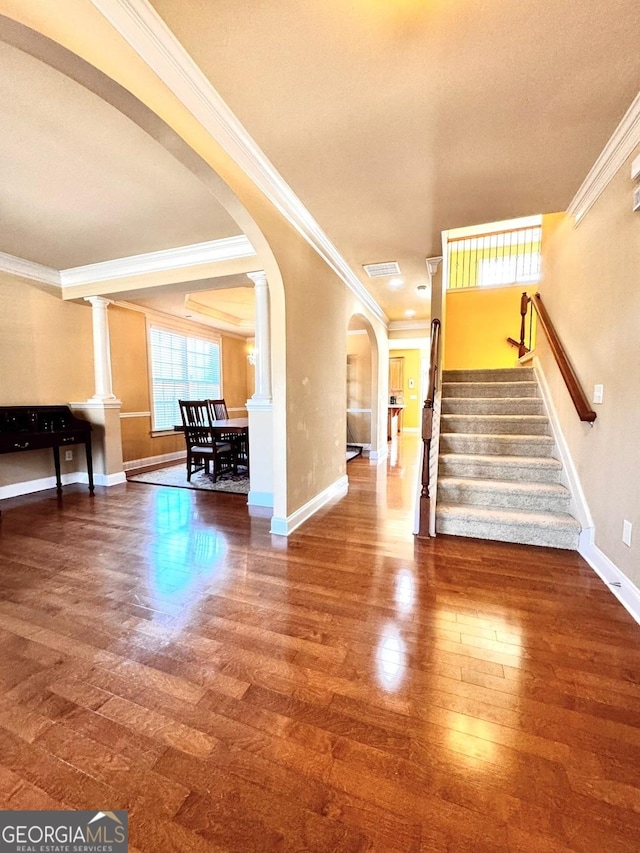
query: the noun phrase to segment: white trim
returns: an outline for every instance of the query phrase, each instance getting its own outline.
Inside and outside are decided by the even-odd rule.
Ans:
[[[401,320],[397,321],[392,321],[388,323],[388,332],[423,330],[429,332],[430,328],[430,321],[426,320]]]
[[[93,409],[102,411],[108,409],[120,409],[122,406],[122,401],[118,399],[112,399],[98,400],[91,399],[84,401],[70,402],[69,405],[72,408],[76,408],[82,410],[89,410]]]
[[[47,477],[0,486],[0,500],[21,496],[46,490],[56,489],[57,485],[55,476]],[[112,486],[126,482],[126,476],[124,471],[108,475],[100,474],[94,474],[94,484],[100,486]],[[76,484],[88,485],[88,473],[81,471],[60,474],[62,486]]]
[[[559,418],[546,377],[539,358],[533,353],[529,353],[526,360],[532,361],[534,371],[552,430],[553,435],[563,468],[563,473],[566,479],[566,484],[571,493],[570,513],[576,517],[585,532],[594,528],[594,523],[579,476],[561,427]]]
[[[272,399],[251,398],[246,401],[246,407],[247,412],[254,411],[261,411],[265,412],[273,410],[273,404]]]
[[[335,246],[247,132],[176,37],[149,3],[142,0],[90,0],[133,49],[265,195],[268,199],[335,272],[349,289],[364,303],[374,316],[386,325],[389,320]]]
[[[153,465],[159,465],[171,462],[178,462],[186,460],[186,450],[182,451],[178,451],[132,460],[123,463],[123,468],[125,472],[139,468],[146,467]],[[173,432],[174,436],[181,434]]]
[[[249,506],[253,506],[273,508],[274,502],[272,492],[267,492],[251,491],[250,489],[248,496],[248,500],[247,502]]]
[[[69,289],[91,283],[195,266],[233,260],[256,255],[255,251],[245,235],[231,237],[105,261],[61,270],[59,276],[63,289]]]
[[[370,462],[375,463],[379,463],[383,462],[387,459],[389,454],[387,446],[381,450],[370,450],[369,456]]]
[[[640,624],[640,591],[633,583],[594,543],[592,534],[589,541],[579,546],[578,552],[602,580],[609,589],[625,608],[638,624]]]
[[[152,416],[150,410],[145,412],[130,412],[120,413],[120,418],[123,419],[150,417]]]
[[[567,208],[567,213],[574,216],[577,225],[601,195],[612,179],[635,149],[640,143],[640,94],[638,94],[615,130]]]
[[[47,477],[0,486],[0,500],[16,497],[45,490],[56,489],[57,485],[55,476]],[[78,483],[79,472],[61,474],[61,482],[63,486]]]
[[[126,483],[126,475],[124,471],[108,474],[94,474],[94,481],[95,485],[109,487]],[[78,472],[78,478],[77,482],[81,483],[88,484],[88,474],[85,472]]]
[[[2,272],[55,286],[61,288],[61,276],[58,270],[8,254],[0,252],[0,272]]]
[[[347,408],[346,410],[347,414],[366,413],[371,414],[373,409],[369,408]]]
[[[346,473],[289,516],[285,518],[273,516],[271,523],[271,534],[288,536],[298,527],[306,521],[314,514],[331,501],[335,499],[344,497],[348,491],[348,478]]]

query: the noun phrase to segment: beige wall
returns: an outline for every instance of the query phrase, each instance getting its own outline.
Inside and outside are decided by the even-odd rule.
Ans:
[[[238,166],[185,106],[180,104],[161,81],[90,5],[72,0],[65,3],[65,14],[53,14],[47,5],[29,6],[2,1],[5,13],[62,44],[117,81],[154,112],[203,159],[192,166],[195,173],[226,208],[257,251],[257,266],[266,269],[270,290],[273,387],[273,445],[274,515],[280,519],[288,517],[344,475],[346,467],[344,448],[346,430],[345,395],[346,361],[346,334],[354,298],[333,271]],[[377,329],[379,321],[370,317]]]
[[[596,546],[636,583],[640,586],[640,447],[638,441],[640,417],[640,214],[631,212],[630,163],[627,162],[576,228],[568,216],[549,238],[540,293],[590,400],[594,384],[604,384],[604,404],[592,406],[599,416],[592,427],[580,422],[541,332],[537,348],[557,406],[563,430],[576,466],[596,528]],[[628,548],[621,541],[623,518],[634,524],[632,547]]]
[[[0,274],[0,405],[63,404],[85,400],[94,393],[91,307],[85,304],[65,303],[45,289],[6,274]],[[8,485],[54,475],[51,450],[1,455],[0,460],[0,485]],[[84,465],[62,462],[62,472],[76,470]]]

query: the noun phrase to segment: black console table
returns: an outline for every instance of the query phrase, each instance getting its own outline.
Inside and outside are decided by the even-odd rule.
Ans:
[[[16,406],[0,407],[0,454],[19,452],[49,448],[53,451],[57,488],[58,494],[62,491],[59,448],[67,445],[84,444],[90,493],[94,492],[91,440],[91,425],[88,421],[75,417],[67,405],[52,405],[50,406]]]

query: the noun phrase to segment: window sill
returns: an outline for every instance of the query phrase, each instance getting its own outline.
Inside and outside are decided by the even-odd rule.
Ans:
[[[177,436],[182,434],[178,431],[171,429],[167,430],[152,430],[150,434],[152,438],[158,437],[169,436]]]

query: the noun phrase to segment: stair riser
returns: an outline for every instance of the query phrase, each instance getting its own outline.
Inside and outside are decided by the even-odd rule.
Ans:
[[[451,503],[492,508],[520,509],[534,511],[561,513],[569,513],[570,496],[537,495],[514,493],[498,490],[479,489],[467,488],[438,484],[438,498],[446,503]]]
[[[460,478],[501,479],[499,480],[521,481],[525,480],[542,483],[559,483],[561,471],[555,468],[547,468],[543,466],[527,467],[511,465],[488,465],[481,463],[456,461],[458,460],[444,461],[441,458],[439,466],[439,475]]]
[[[493,434],[502,435],[506,434],[515,435],[551,435],[551,430],[546,417],[537,419],[532,417],[524,416],[497,418],[484,415],[463,417],[448,414],[441,417],[441,433]]]
[[[464,383],[451,383],[443,382],[442,393],[443,398],[459,398],[514,397],[538,397],[538,388],[536,382],[496,382],[478,383],[474,382]]]
[[[443,370],[443,382],[504,382],[509,381],[514,382],[535,381],[534,371],[530,368],[515,367],[517,368],[495,369],[467,370]]]
[[[436,529],[437,533],[481,539],[549,547],[570,550],[577,550],[579,535],[573,531],[564,530],[542,529],[527,525],[488,524],[469,520],[443,518],[436,515]]]
[[[518,436],[511,437],[503,436],[442,434],[440,438],[440,453],[456,453],[482,455],[513,455],[531,457],[550,457],[554,446],[553,441],[547,437],[539,436],[525,438]]]
[[[512,398],[507,397],[503,398],[443,398],[441,406],[442,414],[456,414],[467,415],[476,414],[487,415],[504,414],[527,415],[544,415],[544,405],[540,398],[530,397]]]

